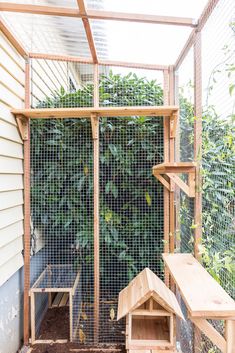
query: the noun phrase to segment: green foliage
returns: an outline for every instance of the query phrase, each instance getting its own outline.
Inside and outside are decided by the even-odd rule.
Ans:
[[[152,166],[163,161],[163,138],[162,119],[138,116],[126,118],[102,118],[100,124],[100,250],[102,284],[109,287],[115,273],[115,294],[138,272],[145,266],[149,266],[161,276],[162,272],[159,266],[163,244],[162,240],[163,228],[163,207],[160,206],[163,199],[162,188],[152,175]],[[56,257],[67,256],[64,252],[72,247],[77,249],[73,262],[85,264],[92,274],[93,258],[93,149],[90,121],[81,119],[47,120],[32,120],[31,133],[32,165],[32,181],[31,196],[33,223],[38,227],[42,227],[52,249],[56,249]],[[162,104],[163,95],[161,87],[154,81],[148,81],[133,74],[124,77],[110,73],[108,77],[103,76],[100,82],[100,105],[151,105]],[[67,93],[62,89],[53,96],[40,103],[40,107],[88,106],[92,105],[92,84],[72,93]]]

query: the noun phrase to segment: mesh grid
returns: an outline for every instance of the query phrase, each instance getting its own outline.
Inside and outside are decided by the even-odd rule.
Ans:
[[[35,232],[43,233],[44,245],[41,251],[34,256],[34,266],[31,271],[32,283],[46,269],[44,274],[37,286],[41,288],[67,288],[74,288],[72,300],[73,304],[73,340],[79,344],[94,345],[94,281],[93,216],[93,146],[90,119],[38,119],[31,122],[31,178],[32,240]],[[124,321],[116,322],[118,293],[139,271],[148,266],[163,279],[163,267],[161,256],[163,249],[163,189],[152,175],[152,166],[162,162],[164,153],[163,138],[163,122],[161,117],[140,117],[116,118],[100,118],[100,284],[99,343],[124,343]],[[33,106],[42,108],[53,107],[76,107],[93,106],[93,65],[59,62],[48,60],[32,60],[32,88]],[[100,106],[107,106],[107,95],[111,106],[152,105],[162,104],[163,95],[162,86],[155,81],[156,72],[118,68],[111,69],[103,66],[100,70]],[[48,308],[48,297],[36,305],[41,308],[36,319],[39,331],[42,313]],[[35,98],[38,88],[42,87],[42,82],[53,90],[41,90],[41,96]],[[135,98],[135,92],[132,88],[134,80],[142,93]],[[73,287],[78,271],[81,271],[80,281]],[[71,91],[71,77],[74,81],[73,93]],[[106,84],[112,80],[113,90]]]
[[[45,273],[36,286],[42,288],[72,288],[77,274],[81,270],[81,285],[85,288],[82,292],[87,302],[93,302],[93,185],[92,166],[93,162],[92,143],[92,138],[90,122],[80,119],[69,119],[61,120],[33,120],[31,127],[31,198],[32,220],[34,227],[40,229],[44,238],[44,246],[34,260],[34,265],[31,269],[31,277],[33,278],[45,269]],[[73,298],[74,306],[73,320],[74,326],[78,319],[78,308],[81,304],[80,287],[77,287]],[[89,333],[87,339],[91,339]]]
[[[120,323],[116,321],[118,292],[128,284],[130,280],[147,266],[163,278],[163,267],[161,256],[163,249],[163,190],[161,184],[156,181],[152,174],[151,166],[163,162],[163,128],[162,119],[137,117],[126,119],[111,119],[103,120],[101,126],[100,157],[100,187],[101,197],[100,210],[101,214],[100,223],[100,243],[101,281],[100,285],[101,297],[105,301],[101,306],[100,311],[101,323],[100,338],[102,342],[123,342],[124,320]]]

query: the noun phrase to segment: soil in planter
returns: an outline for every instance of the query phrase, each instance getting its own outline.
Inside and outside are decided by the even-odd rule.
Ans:
[[[49,308],[42,322],[39,332],[38,339],[46,340],[69,339],[69,308],[67,307],[57,307],[53,308]]]

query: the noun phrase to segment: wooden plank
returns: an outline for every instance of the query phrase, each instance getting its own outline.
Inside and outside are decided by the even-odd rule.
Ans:
[[[170,191],[170,185],[168,181],[163,177],[159,174],[155,174],[153,173],[154,176],[164,185],[166,189]]]
[[[63,292],[58,292],[55,297],[52,303],[52,307],[58,307],[61,301],[64,294]]]
[[[226,353],[235,353],[235,320],[233,317],[233,320],[226,320],[225,325],[225,329],[226,347]]]
[[[81,11],[84,9],[84,5],[79,12],[77,9],[71,8],[62,7],[54,6],[28,5],[14,3],[2,2],[0,5],[0,10],[10,12],[27,13],[43,15],[56,16],[75,17],[100,20],[105,20],[124,21],[141,23],[162,24],[171,25],[186,26],[195,27],[197,24],[195,20],[191,18],[183,17],[163,16],[143,14],[127,13],[109,11],[99,10],[91,10]]]
[[[30,236],[31,238],[30,230],[30,128],[28,123],[28,134],[29,138],[26,140],[24,140],[24,312],[23,316],[24,322],[24,344],[28,346],[29,340],[29,301],[30,279]],[[26,60],[25,65],[25,107],[27,110],[30,106],[30,65],[28,60]]]
[[[228,317],[233,317],[235,314],[235,302],[201,265],[191,254],[163,254],[163,259],[180,291],[191,317],[221,317],[219,318]]]
[[[178,303],[174,294],[165,284],[159,277],[157,277],[150,269],[146,268],[141,272],[119,293],[118,310],[117,318],[118,320],[125,316],[129,313],[138,308],[149,299],[153,297],[154,300],[166,310],[174,313],[181,318],[184,319],[183,315]]]
[[[164,188],[164,192],[163,190],[164,196],[164,252],[167,253],[169,252],[169,194],[170,184],[168,183],[169,187]],[[164,162],[169,162],[169,117],[165,117],[164,120]],[[169,68],[165,69],[163,73],[164,83],[164,89],[163,93],[164,97],[164,103],[165,105],[169,105],[169,73],[168,69]],[[164,276],[166,285],[169,286],[169,272],[165,265],[164,267]],[[161,182],[161,177],[160,180]]]
[[[226,342],[223,336],[205,319],[197,318],[191,318],[191,320],[208,338],[223,352],[221,353],[226,353]]]
[[[0,29],[4,34],[9,41],[19,53],[23,56],[27,56],[27,52],[23,46],[20,42],[21,41],[17,40],[10,30],[6,24],[3,20],[4,19],[0,19]],[[1,11],[1,7],[0,8]],[[1,3],[0,5],[1,6]]]
[[[94,341],[96,345],[99,340],[99,313],[100,291],[100,245],[99,237],[100,239],[99,206],[99,122],[98,117],[94,118],[96,122],[93,126],[93,163],[94,185],[94,246]],[[94,106],[99,108],[99,74],[98,65],[95,65],[94,70]]]
[[[141,63],[126,62],[120,61],[104,60],[100,60],[99,59],[98,64],[104,66],[115,66],[122,67],[137,68],[144,69],[161,71],[165,70],[168,66],[164,65],[151,64]],[[82,63],[93,64],[93,60],[90,58],[84,57],[68,56],[58,55],[46,53],[37,53],[33,52],[35,53],[29,53],[29,58],[41,59],[58,61],[71,62],[78,62]]]
[[[73,340],[73,301],[72,290],[70,290],[69,293],[69,327],[70,333],[69,338],[70,336],[70,342],[74,341]]]
[[[0,118],[0,137],[3,139],[14,142],[23,144],[22,143],[22,141],[20,135],[18,131],[17,126],[12,125],[12,124],[5,121]]]
[[[35,343],[36,335],[36,326],[35,319],[36,321],[35,312],[35,293],[33,292],[31,292],[30,297],[30,302],[31,306],[30,310],[31,316],[31,344],[33,344]]]
[[[63,293],[63,296],[59,304],[59,307],[66,306],[69,296],[69,294],[67,293]]]
[[[112,117],[145,116],[157,116],[155,117],[169,116],[178,110],[178,107],[174,106],[141,106],[139,107],[106,107],[78,108],[54,108],[32,109],[12,109],[11,112],[15,115],[22,115],[28,118],[85,118],[90,118],[92,113],[102,117]]]
[[[96,52],[95,43],[93,37],[92,31],[89,20],[87,16],[86,8],[85,5],[84,0],[77,0],[77,3],[79,8],[83,23],[87,38],[92,58],[94,63],[97,64],[98,62],[97,54]]]
[[[200,259],[200,247],[202,236],[202,178],[201,174],[202,154],[202,69],[201,46],[201,33],[197,32],[195,40],[194,51],[194,80],[195,84],[194,95],[195,108],[194,131],[194,159],[197,163],[196,172],[196,190],[194,202],[194,223],[196,226],[194,230],[194,254],[197,259]]]
[[[175,245],[175,216],[174,195],[175,197],[174,192],[170,191],[169,201],[170,211],[169,210],[170,214],[169,235],[170,233],[169,242],[169,249],[171,253],[174,253]],[[173,104],[175,103],[175,99],[174,78],[174,70],[173,66],[169,66],[169,104]],[[169,124],[170,135],[169,148],[170,148],[169,153],[169,159],[170,163],[174,162],[175,160],[175,140],[176,139],[172,138],[171,131],[171,127],[172,119],[170,119]],[[175,190],[175,186],[174,182],[170,179],[170,185],[172,190]],[[174,114],[173,117],[176,118],[176,114]],[[173,288],[172,286],[171,284],[171,288]],[[176,122],[175,125],[176,127]]]

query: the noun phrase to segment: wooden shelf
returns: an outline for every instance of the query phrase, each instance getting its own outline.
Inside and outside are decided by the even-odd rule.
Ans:
[[[182,297],[188,310],[189,316],[191,320],[203,333],[207,335],[214,344],[224,353],[234,353],[235,321],[235,302],[217,282],[212,277],[191,254],[163,254],[163,259],[165,264],[178,287]],[[221,319],[226,320],[225,325],[225,339],[206,319],[221,320]]]
[[[105,117],[145,116],[154,116],[158,117],[169,116],[174,121],[177,119],[179,107],[175,106],[137,106],[135,107],[105,107],[93,108],[95,107],[87,108],[53,108],[31,109],[12,109],[12,113],[16,116],[22,116],[26,118],[90,118],[94,114],[98,116]]]
[[[169,191],[174,192],[174,183],[183,191],[190,197],[195,197],[195,183],[196,167],[196,163],[192,162],[167,162],[155,166],[152,168],[153,174]],[[188,174],[188,185],[176,174],[182,174],[184,173]]]

